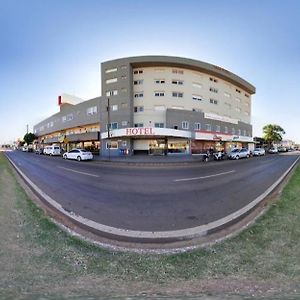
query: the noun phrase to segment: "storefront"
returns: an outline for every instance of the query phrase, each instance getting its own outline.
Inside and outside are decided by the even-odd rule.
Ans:
[[[147,128],[129,128],[110,131],[110,139],[108,139],[108,132],[101,133],[102,144],[107,146],[101,148],[101,154],[106,156],[107,155],[120,156],[118,155],[131,154],[136,155],[140,154],[149,155],[170,155],[183,154],[187,155],[190,154],[190,148],[191,132],[165,128],[156,128],[151,127]]]

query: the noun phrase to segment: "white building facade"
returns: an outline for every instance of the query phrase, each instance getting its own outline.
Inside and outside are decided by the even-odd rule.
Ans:
[[[190,155],[203,153],[209,149],[229,151],[232,147],[253,147],[251,116],[251,97],[255,92],[255,87],[236,75],[220,67],[202,62],[185,58],[164,56],[144,56],[119,59],[102,63],[102,95],[100,103],[101,153],[102,155],[163,154],[167,155],[180,154]]]

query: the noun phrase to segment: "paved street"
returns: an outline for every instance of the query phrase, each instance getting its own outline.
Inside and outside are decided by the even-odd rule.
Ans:
[[[7,154],[31,180],[66,209],[87,218],[109,226],[134,230],[149,231],[160,231],[184,229],[202,225],[219,219],[241,208],[259,196],[279,178],[298,157],[299,153],[290,153],[286,155],[270,155],[235,161],[228,161],[205,163],[196,161],[192,163],[177,165],[154,166],[128,165],[113,163],[109,164],[98,161],[88,162],[66,161],[59,157],[49,157],[15,151]]]

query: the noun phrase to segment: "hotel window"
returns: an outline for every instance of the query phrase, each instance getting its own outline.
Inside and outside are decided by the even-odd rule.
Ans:
[[[206,132],[207,131],[211,131],[211,124],[206,124],[205,127]]]
[[[156,79],[155,78],[154,83],[159,84],[165,84],[165,80],[163,79]]]
[[[228,133],[228,127],[224,127],[224,133]]]
[[[117,111],[118,109],[118,105],[112,105],[111,108],[112,111]]]
[[[234,136],[235,132],[235,128],[232,128],[231,132]]]
[[[62,122],[66,122],[67,120],[67,116],[63,116],[62,118]]]
[[[143,80],[136,80],[132,83],[134,83],[134,85],[138,85],[143,84]]]
[[[128,125],[128,121],[122,121],[121,124],[123,126],[127,126]]]
[[[192,108],[192,111],[195,112],[202,112],[202,109],[196,108]]]
[[[143,123],[136,123],[135,122],[134,127],[144,127]]]
[[[172,84],[179,85],[183,85],[183,81],[181,80],[172,80]]]
[[[69,121],[73,120],[73,114],[68,114],[67,117],[67,121]]]
[[[116,122],[113,122],[112,124],[111,122],[109,128],[111,130],[118,129],[118,123]],[[106,128],[108,131],[108,126],[109,124],[106,124]]]
[[[184,71],[179,69],[172,69],[172,73],[175,74],[184,74]]]
[[[134,98],[142,98],[144,96],[143,92],[138,92],[134,93]]]
[[[165,92],[154,92],[154,96],[157,97],[161,97],[165,96]]]
[[[164,128],[164,123],[156,123],[155,122],[154,127],[159,128]]]
[[[193,82],[192,85],[193,87],[198,88],[202,88],[202,84],[197,82]]]
[[[211,97],[210,102],[212,104],[218,105],[216,104],[218,104],[218,100],[212,99]]]
[[[143,70],[135,70],[134,69],[133,74],[143,74]]]
[[[218,81],[218,80],[212,77],[208,78],[210,79],[210,81],[217,83]]]
[[[237,93],[241,93],[241,90],[237,89],[236,90]]]
[[[243,130],[243,135],[246,136],[246,130]]]
[[[97,106],[95,106],[87,108],[86,113],[87,111],[87,115],[92,115],[97,114]]]
[[[117,70],[117,68],[110,68],[112,69],[107,69],[106,68],[105,73],[110,73],[118,71]]]
[[[220,126],[218,125],[216,125],[216,132],[220,132],[221,130]]]
[[[139,112],[143,112],[144,111],[144,107],[142,106],[135,106],[134,108],[134,112],[137,112],[135,113]]]
[[[112,96],[118,95],[118,90],[110,90],[112,91],[107,91],[106,94],[107,97]]]
[[[106,84],[109,84],[114,83],[118,81],[117,78],[110,78],[112,79],[107,79],[106,82]]]
[[[189,129],[189,122],[187,121],[183,121],[182,124],[182,129]]]
[[[218,89],[212,87],[211,86],[209,90],[212,92],[217,93],[218,93]]]
[[[249,98],[250,96],[249,95],[245,93],[245,97]]]
[[[122,75],[121,78],[122,80],[123,78],[123,80],[127,78],[127,76],[126,75]]]
[[[106,149],[118,149],[118,142],[116,141],[110,141],[106,143]]]
[[[195,123],[194,126],[194,130],[201,130],[201,123]]]
[[[202,97],[198,95],[192,95],[192,100],[198,101],[202,101]]]
[[[182,98],[183,97],[183,93],[181,92],[172,92],[172,97]]]
[[[240,137],[241,133],[241,130],[239,128],[238,130],[238,134]]]

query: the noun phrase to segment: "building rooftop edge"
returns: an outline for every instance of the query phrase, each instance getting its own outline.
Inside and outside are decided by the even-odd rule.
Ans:
[[[242,88],[247,92],[251,94],[255,94],[256,88],[251,84],[237,75],[223,68],[216,65],[201,61],[193,59],[181,57],[173,56],[168,56],[153,55],[149,56],[136,56],[119,58],[105,61],[101,63],[102,65],[114,62],[122,63],[122,61],[130,63],[133,67],[152,66],[158,63],[162,66],[184,67],[200,71],[220,78],[230,82]]]

